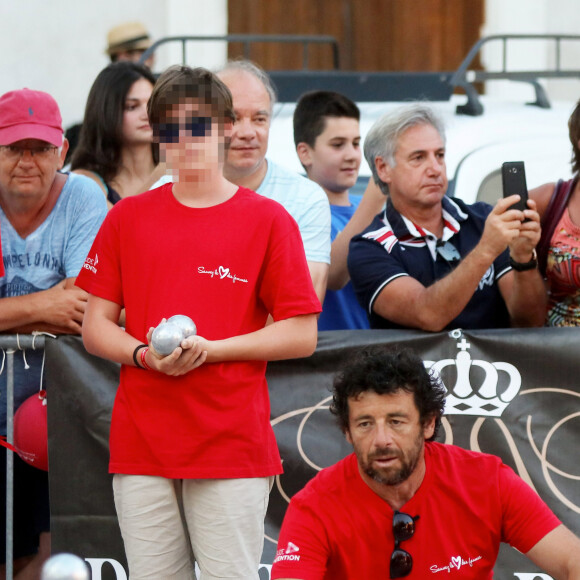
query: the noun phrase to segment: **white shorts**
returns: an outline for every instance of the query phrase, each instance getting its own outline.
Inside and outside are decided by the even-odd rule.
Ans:
[[[113,480],[114,499],[129,566],[129,577],[133,580],[190,580],[196,578],[194,567],[196,561],[201,571],[201,580],[228,579],[257,580],[264,539],[264,523],[273,477],[240,479],[196,479],[174,480],[159,477],[115,474]]]

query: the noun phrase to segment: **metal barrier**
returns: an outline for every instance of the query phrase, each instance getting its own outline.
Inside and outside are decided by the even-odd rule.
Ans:
[[[550,108],[550,103],[544,88],[539,84],[538,79],[562,78],[573,78],[580,79],[580,70],[576,68],[567,70],[561,68],[561,47],[562,41],[580,42],[580,35],[548,34],[508,34],[504,35],[493,35],[482,38],[475,43],[451,79],[450,84],[454,87],[461,87],[466,93],[468,100],[466,104],[457,106],[457,113],[472,115],[482,115],[483,107],[480,102],[478,93],[473,84],[490,80],[506,80],[529,83],[534,87],[536,101],[530,104],[543,108]],[[538,70],[522,71],[507,70],[507,50],[508,42],[513,45],[513,41],[546,41],[553,42],[555,46],[555,62],[553,67]],[[484,44],[501,42],[502,50],[502,67],[500,71],[490,71],[468,70],[470,66]]]
[[[335,37],[326,35],[256,34],[231,34],[219,36],[185,36],[165,37],[153,43],[143,54],[138,61],[143,64],[162,44],[179,42],[182,46],[182,64],[186,64],[186,43],[193,42],[223,41],[230,43],[243,43],[244,58],[249,59],[251,55],[250,45],[256,43],[282,43],[301,44],[303,52],[303,60],[302,62],[303,70],[308,70],[309,66],[309,46],[312,44],[323,44],[330,45],[332,52],[333,68],[338,71],[339,67],[339,49],[338,42]]]
[[[543,108],[550,108],[550,102],[543,86],[539,83],[539,79],[568,78],[580,79],[580,69],[577,65],[568,69],[562,69],[562,42],[580,42],[580,35],[562,34],[515,34],[493,35],[482,38],[476,42],[455,72],[412,72],[340,71],[338,40],[331,36],[303,35],[234,34],[221,36],[183,36],[162,38],[150,46],[141,57],[139,62],[144,63],[162,44],[180,42],[182,46],[182,64],[186,63],[186,42],[222,41],[243,43],[244,49],[244,58],[250,58],[251,45],[258,42],[303,44],[303,70],[286,70],[268,71],[280,93],[282,102],[292,102],[305,91],[323,87],[342,92],[357,101],[402,101],[410,99],[448,100],[456,87],[466,91],[467,103],[456,107],[456,113],[477,116],[484,112],[475,84],[493,80],[507,80],[532,84],[535,91],[535,101],[531,104]],[[550,42],[554,44],[554,66],[535,70],[508,70],[507,59],[508,44],[512,46],[519,41]],[[501,69],[497,71],[473,70],[469,69],[484,44],[500,43],[503,51]],[[309,69],[309,48],[311,44],[326,44],[331,46],[333,58],[332,70],[315,71]]]
[[[24,351],[30,349],[44,349],[45,338],[41,333],[32,335],[0,335],[0,347],[6,355],[7,391],[7,428],[6,439],[9,444],[14,444],[14,354],[18,351]],[[14,517],[13,508],[13,499],[14,479],[13,475],[14,459],[12,452],[7,452],[6,457],[6,570],[6,580],[13,580],[13,521]]]

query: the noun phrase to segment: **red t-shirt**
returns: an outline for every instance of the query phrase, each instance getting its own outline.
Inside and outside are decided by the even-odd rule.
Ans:
[[[109,213],[77,279],[77,284],[92,294],[117,303],[126,309],[126,331],[144,343],[148,329],[173,314],[188,314],[196,323],[199,335],[213,341],[244,334],[263,328],[270,312],[275,321],[321,310],[314,291],[298,227],[281,205],[242,187],[230,200],[209,208],[190,208],[178,202],[172,194],[172,183],[152,191],[120,201]],[[204,365],[179,378],[122,365],[120,383],[114,404],[110,436],[110,471],[114,473],[156,475],[171,478],[233,478],[269,476],[283,471],[270,421],[270,411],[264,361],[236,361]]]
[[[450,445],[427,443],[425,449],[426,475],[417,493],[399,510],[414,517],[418,515],[413,536],[399,545],[413,556],[413,569],[406,578],[421,580],[428,578],[451,578],[459,580],[492,579],[500,542],[506,542],[525,553],[561,523],[534,491],[497,457],[469,451]],[[322,471],[293,497],[286,513],[278,541],[278,551],[272,570],[271,579],[298,578],[302,580],[351,580],[389,577],[390,558],[394,548],[392,528],[393,509],[369,488],[359,474],[356,457],[352,454],[335,465]]]

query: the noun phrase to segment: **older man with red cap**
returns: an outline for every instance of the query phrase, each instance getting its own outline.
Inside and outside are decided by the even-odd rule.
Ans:
[[[63,136],[61,115],[56,101],[46,92],[24,89],[6,93],[0,97],[0,226],[4,272],[0,280],[0,332],[15,333],[49,332],[55,334],[80,334],[87,295],[73,284],[107,211],[103,195],[93,181],[82,176],[61,173],[68,145]],[[27,577],[35,577],[43,561],[49,554],[48,474],[27,464],[15,455],[14,477],[14,573],[27,568]],[[38,351],[27,352],[25,361],[16,356],[14,368],[14,409],[43,387],[41,372],[43,353]],[[0,435],[6,434],[6,372],[0,375]],[[0,488],[4,489],[6,462],[0,455]],[[0,521],[4,521],[4,501],[0,500]],[[5,556],[5,536],[0,553]],[[0,524],[0,535],[4,536],[5,527]]]

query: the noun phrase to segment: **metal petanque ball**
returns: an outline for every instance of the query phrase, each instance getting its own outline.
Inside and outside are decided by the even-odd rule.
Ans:
[[[169,323],[175,324],[181,328],[183,332],[184,338],[197,334],[197,330],[196,326],[194,322],[189,316],[183,315],[178,314],[170,317],[167,321]]]
[[[90,576],[88,567],[83,559],[73,554],[67,553],[61,553],[50,557],[43,565],[41,573],[41,580],[89,580]]]
[[[184,337],[182,329],[174,323],[164,322],[155,328],[152,334],[151,343],[154,349],[160,354],[165,356],[171,354],[175,348],[179,346]]]

